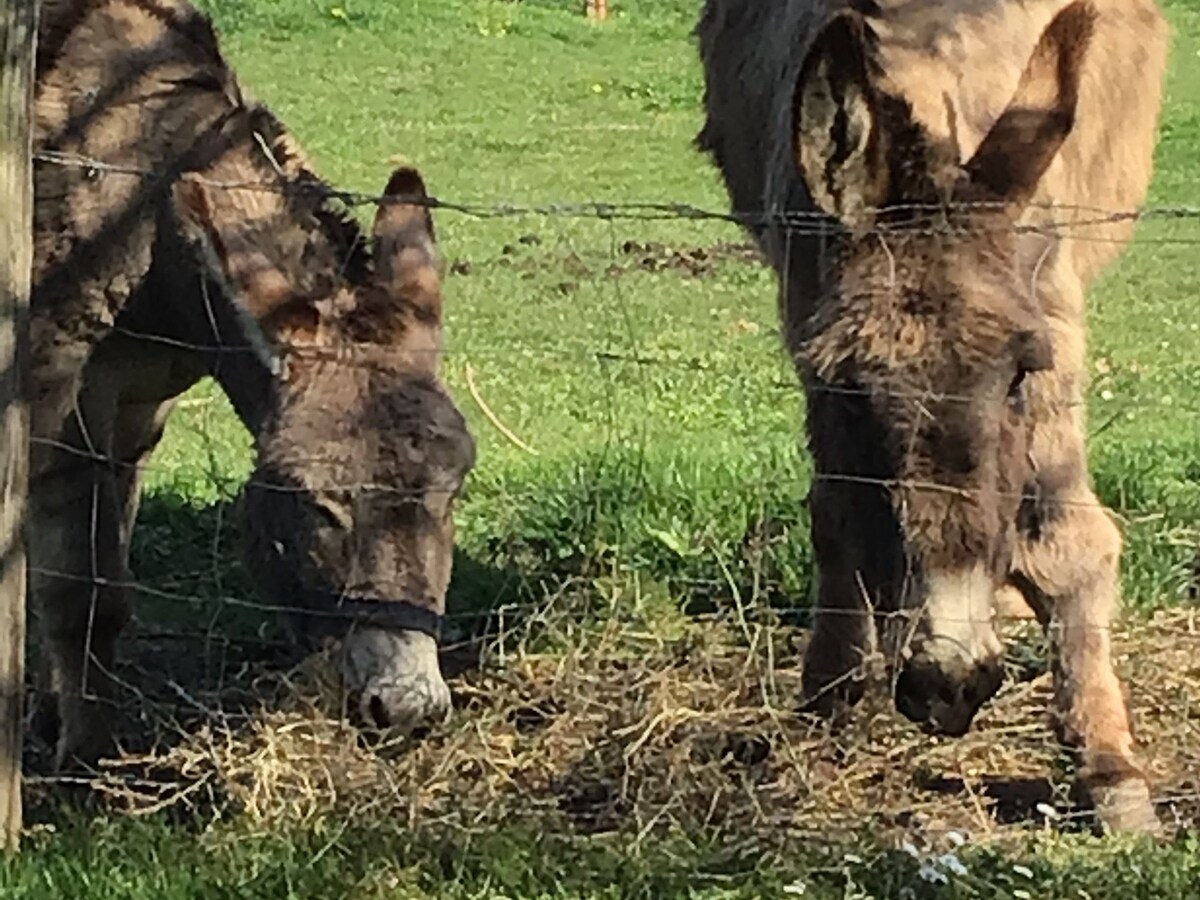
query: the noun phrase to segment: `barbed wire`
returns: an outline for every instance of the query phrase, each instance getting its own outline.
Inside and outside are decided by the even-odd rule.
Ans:
[[[349,206],[376,206],[395,200],[451,211],[479,219],[534,217],[656,221],[671,220],[726,222],[746,226],[780,226],[795,234],[818,236],[841,233],[842,227],[820,212],[764,210],[719,211],[675,201],[563,201],[544,203],[488,203],[457,201],[435,196],[392,197],[340,190],[325,185],[256,180],[224,181],[188,172],[188,178],[219,190],[318,196],[339,201]],[[877,214],[925,213],[939,224],[912,222],[875,228],[881,233],[929,234],[1013,231],[1020,233],[1062,233],[1071,230],[1145,221],[1200,220],[1200,206],[1168,205],[1113,210],[1089,206],[1034,201],[1029,207],[1049,212],[1076,213],[1089,218],[982,225],[938,221],[949,211],[999,212],[1005,209],[1004,203],[983,201],[957,202],[947,204],[907,203],[874,209]],[[165,172],[109,162],[77,154],[44,150],[33,153],[35,162],[84,169],[92,177],[103,175],[161,179]],[[1200,243],[1200,238],[1152,238],[1149,243]],[[1071,233],[1071,239],[1126,243],[1129,239],[1089,237]]]
[[[992,498],[1036,502],[1051,507],[1094,509],[1109,509],[1111,504],[1095,499],[1077,499],[1044,494],[1039,488],[1015,491],[984,487],[971,487],[904,477],[882,477],[846,473],[815,471],[807,476],[812,483],[851,484],[879,488],[887,492],[906,491],[950,494],[964,498]],[[442,494],[457,495],[458,488],[438,488],[430,486],[407,488],[389,484],[358,481],[341,483],[322,481],[319,490],[335,493],[378,494],[416,499]],[[32,438],[31,443],[35,446],[56,450],[112,468],[152,472],[156,467],[151,463],[121,460],[106,454],[50,438]],[[235,479],[245,487],[283,494],[312,494],[315,487],[251,479]],[[344,458],[336,455],[318,456],[290,455],[279,460],[290,466],[344,465]]]
[[[886,399],[916,400],[925,403],[978,404],[979,396],[934,390],[899,390],[781,379],[763,380],[760,376],[745,373],[744,368],[733,363],[718,363],[695,356],[688,358],[672,358],[640,353],[626,353],[610,350],[587,350],[569,351],[548,346],[536,348],[540,359],[549,361],[617,363],[703,373],[740,375],[743,381],[778,390],[794,392],[802,388],[806,393],[879,400]],[[359,351],[369,351],[405,360],[423,355],[446,360],[490,358],[501,359],[512,356],[511,348],[490,353],[475,347],[465,351],[449,346],[425,350],[409,350],[389,344],[358,342],[346,347],[327,347],[283,341],[273,348],[282,355],[338,362],[343,364],[370,366],[372,361],[359,359]],[[203,344],[115,325],[110,329],[113,334],[186,351],[204,354],[243,354],[254,357],[261,351],[249,345]],[[1089,401],[1086,396],[1039,400],[1040,408],[1055,411],[1086,406]],[[1189,408],[1175,404],[1176,410]],[[1200,401],[1195,408],[1200,411]]]
[[[129,591],[176,604],[197,607],[223,606],[274,615],[300,615],[310,618],[344,621],[346,616],[336,611],[304,606],[302,602],[290,605],[249,599],[233,595],[191,594],[157,588],[136,580],[113,579],[97,575],[79,575],[31,565],[30,572],[44,578],[101,588]],[[714,614],[693,613],[690,617],[698,622],[727,620],[730,615],[747,616],[759,611],[767,621],[752,623],[757,627],[776,627],[770,619],[797,614],[884,622],[893,621],[909,624],[922,615],[927,608],[922,604],[891,610],[879,609],[864,601],[862,608],[820,607],[803,607],[792,609],[773,607],[740,607],[731,599],[725,612]],[[480,621],[499,616],[542,613],[546,602],[519,602],[505,601],[499,606],[470,610],[448,610],[444,615],[447,621]],[[985,620],[969,616],[939,615],[938,622],[955,625],[978,625],[986,622],[1000,624],[1028,624],[1028,616],[997,613]],[[1110,633],[1127,628],[1126,624],[1104,624],[1085,623],[1071,628],[1086,633]],[[1193,620],[1186,626],[1162,631],[1175,637],[1200,640],[1200,629]],[[1192,608],[1189,612],[1200,615],[1200,609]]]

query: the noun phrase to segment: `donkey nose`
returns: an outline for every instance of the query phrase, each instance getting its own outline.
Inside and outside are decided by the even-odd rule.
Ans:
[[[984,661],[958,672],[949,672],[930,658],[920,655],[909,662],[900,674],[895,687],[895,701],[898,712],[919,725],[928,733],[958,737],[965,734],[981,706],[995,694],[1003,680],[1003,671],[999,661]]]
[[[365,725],[408,732],[444,722],[450,713],[452,696],[440,673],[436,641],[421,632],[395,632],[369,628],[351,633],[345,640],[344,655],[346,686],[357,699],[357,714]]]
[[[359,713],[364,724],[380,729],[394,729],[407,733],[417,732],[447,722],[451,712],[451,700],[448,688],[438,674],[433,677],[412,677],[384,682],[376,679],[364,689],[359,700]]]

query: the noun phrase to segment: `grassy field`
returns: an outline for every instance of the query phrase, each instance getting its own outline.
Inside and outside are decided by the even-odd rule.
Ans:
[[[436,219],[447,262],[447,376],[478,438],[481,458],[459,512],[461,553],[449,606],[464,641],[496,607],[525,622],[519,640],[490,643],[486,657],[528,707],[539,672],[573,667],[590,651],[669,656],[702,641],[681,611],[732,615],[735,626],[765,607],[803,611],[812,577],[804,507],[809,465],[800,449],[802,402],[779,346],[772,277],[745,252],[739,232],[721,221],[581,217],[560,213],[483,217],[443,210]],[[972,838],[948,860],[945,829],[909,854],[869,822],[786,844],[684,814],[647,822],[634,812],[602,828],[577,828],[537,809],[467,828],[461,820],[404,821],[388,806],[349,817],[333,791],[296,794],[334,798],[281,818],[282,789],[263,808],[228,785],[204,803],[135,818],[104,802],[88,813],[64,811],[36,790],[27,853],[0,869],[0,895],[16,897],[815,897],[1193,897],[1200,889],[1196,839],[1185,834],[1170,846],[1115,845],[1047,826],[1020,828],[1000,841]],[[629,0],[615,5],[612,21],[594,26],[562,0],[349,0],[208,0],[227,49],[245,84],[288,122],[325,176],[348,189],[378,192],[398,156],[416,163],[441,198],[477,206],[672,201],[718,211],[727,203],[713,171],[689,145],[699,125],[700,76],[690,35],[698,0]],[[1099,493],[1123,515],[1126,536],[1125,601],[1134,623],[1183,603],[1200,511],[1200,324],[1190,305],[1200,283],[1192,246],[1200,233],[1195,216],[1144,222],[1132,250],[1092,296],[1092,459]],[[274,624],[227,602],[198,606],[193,599],[250,596],[238,559],[233,501],[251,463],[250,443],[218,389],[203,383],[186,400],[155,459],[136,542],[134,569],[149,589],[128,649],[132,683],[151,673],[178,698],[234,704],[224,685],[249,685],[245,664],[282,639]],[[1194,162],[1200,142],[1200,9],[1187,0],[1167,5],[1176,38],[1152,205],[1200,205]],[[512,444],[488,422],[466,388],[468,364],[480,397],[536,454]],[[190,740],[159,723],[151,736],[175,747]],[[433,764],[451,738],[412,755]],[[732,627],[731,645],[755,644],[748,627]],[[634,772],[636,741],[626,740],[624,767]],[[777,663],[795,668],[785,646]],[[937,760],[956,760],[953,744]]]

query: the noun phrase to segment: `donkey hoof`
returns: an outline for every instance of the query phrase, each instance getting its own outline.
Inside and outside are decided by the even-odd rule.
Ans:
[[[106,728],[75,729],[65,727],[55,746],[54,768],[55,774],[64,775],[94,772],[100,760],[114,756],[117,750],[116,742],[110,730]]]
[[[111,717],[102,713],[96,702],[71,697],[63,698],[51,694],[42,696],[37,705],[30,724],[32,732],[54,750],[52,769],[56,774],[92,771],[101,759],[112,755],[118,749]]]
[[[803,678],[800,711],[836,721],[845,718],[862,699],[865,692],[865,681],[854,672],[832,676],[805,671]]]
[[[58,747],[61,730],[61,723],[58,706],[57,696],[43,694],[38,700],[31,718],[30,727],[32,733],[49,747],[54,748]]]
[[[375,629],[368,629],[348,636],[345,647],[345,676],[348,690],[358,698],[357,713],[365,726],[409,733],[421,728],[445,723],[449,718],[452,706],[450,692],[440,673],[436,641],[427,635],[411,632],[394,633]]]
[[[1142,777],[1130,777],[1101,785],[1093,784],[1087,789],[1100,822],[1106,832],[1141,834],[1152,836],[1161,836],[1164,828],[1156,813],[1147,782]]]

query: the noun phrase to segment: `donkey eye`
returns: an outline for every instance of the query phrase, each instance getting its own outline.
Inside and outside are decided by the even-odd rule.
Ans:
[[[1028,371],[1028,370],[1019,367],[1011,382],[1008,389],[1008,399],[1019,399]]]
[[[349,530],[352,524],[351,518],[347,510],[338,504],[328,501],[316,501],[311,508],[324,526],[335,529],[344,530]]]

